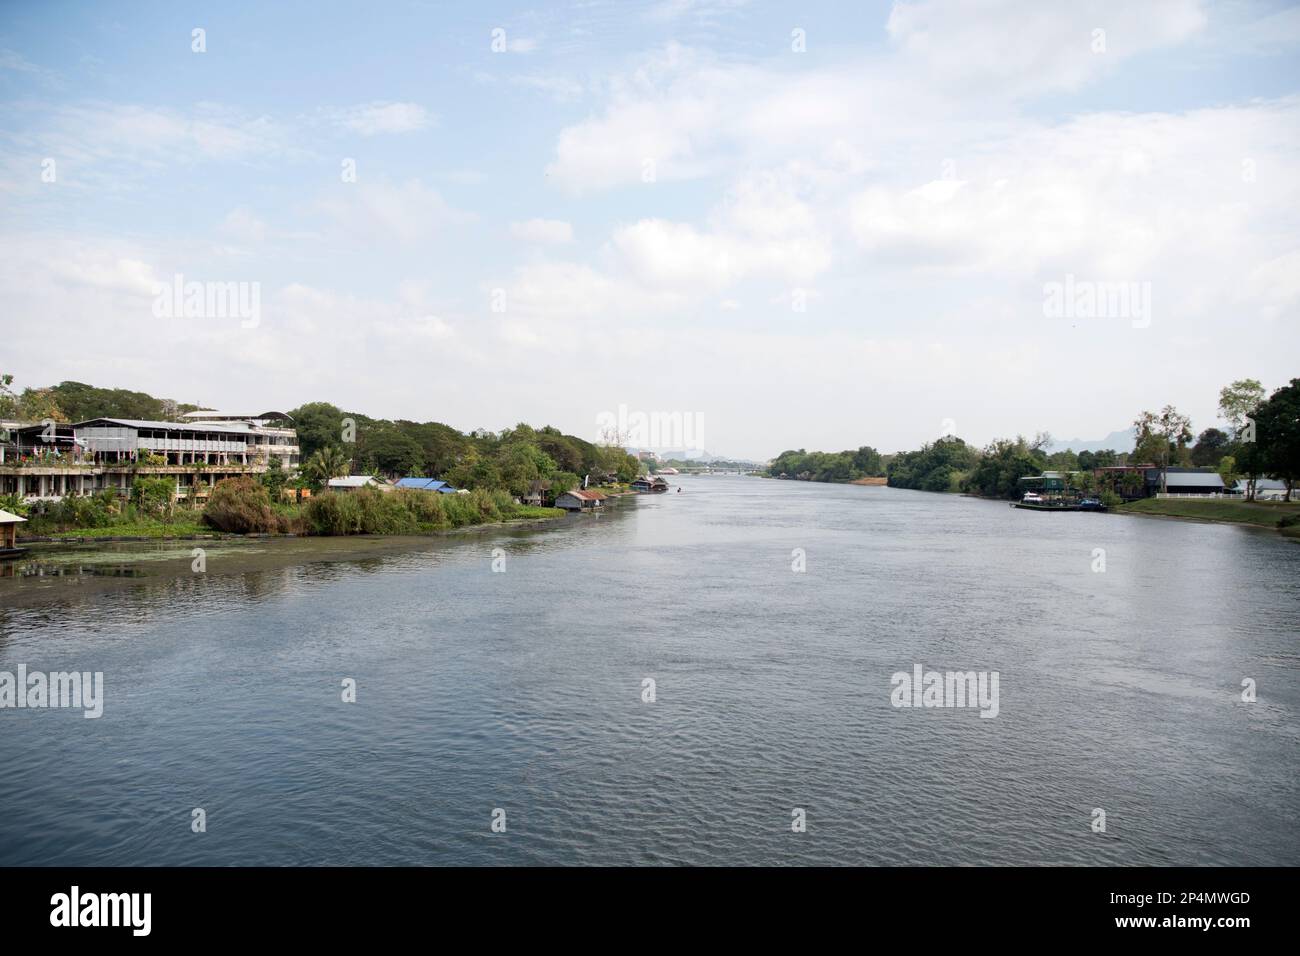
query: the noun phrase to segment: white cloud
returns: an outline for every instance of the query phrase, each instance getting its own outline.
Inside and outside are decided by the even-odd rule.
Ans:
[[[512,222],[510,226],[510,234],[515,238],[529,243],[548,244],[562,244],[574,241],[572,225],[566,221],[534,218],[529,220]]]
[[[384,182],[341,183],[334,187],[331,194],[320,200],[318,206],[332,217],[344,236],[358,236],[386,242],[410,242],[438,234],[450,225],[467,221],[468,215],[450,207],[438,191],[425,186],[418,180],[409,180],[399,184]]]
[[[331,114],[334,122],[345,129],[366,136],[412,132],[428,128],[433,124],[433,118],[425,108],[417,104],[408,102],[386,102],[380,101],[351,107]]]
[[[1138,5],[1124,0],[1080,0],[1067,4],[1040,3],[1035,0],[992,0],[978,4],[953,0],[919,0],[894,3],[887,24],[888,33],[908,64],[932,83],[984,90],[992,86],[1012,95],[1037,94],[1049,88],[1075,89],[1131,56],[1186,40],[1204,27],[1207,19],[1200,0],[1146,0]]]

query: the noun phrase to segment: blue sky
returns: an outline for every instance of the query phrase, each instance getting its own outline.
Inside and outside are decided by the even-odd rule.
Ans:
[[[1295,170],[1300,139],[1300,8],[1275,2],[892,3],[600,2],[538,4],[6,4],[0,11],[0,284],[6,305],[0,365],[25,385],[76,379],[222,407],[284,407],[325,399],[368,414],[497,429],[524,420],[595,438],[597,417],[617,408],[692,414],[709,451],[766,458],[788,448],[913,447],[950,429],[972,442],[1047,429],[1060,438],[1103,436],[1145,409],[1173,403],[1208,427],[1221,385],[1249,375],[1274,388],[1300,372],[1300,221]],[[259,319],[158,317],[157,292],[179,273],[188,281],[258,283]],[[1150,318],[1044,316],[1045,287],[1070,275],[1082,283],[1135,283],[1150,290]],[[193,52],[193,29],[204,29],[205,52]]]

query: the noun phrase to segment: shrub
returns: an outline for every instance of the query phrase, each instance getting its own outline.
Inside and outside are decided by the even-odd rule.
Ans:
[[[482,523],[510,517],[519,511],[508,492],[479,489],[464,495],[444,495],[415,489],[399,489],[387,492],[371,488],[362,488],[350,493],[330,493],[314,496],[306,504],[303,514],[305,527],[313,533],[323,535],[371,534],[412,534]]]
[[[206,523],[220,531],[228,533],[262,533],[280,531],[284,525],[284,520],[273,510],[265,487],[250,477],[238,477],[219,481],[213,489],[203,516]]]
[[[165,477],[138,477],[133,480],[131,494],[131,501],[141,513],[149,516],[170,520],[174,508],[176,488],[176,484],[173,479]]]

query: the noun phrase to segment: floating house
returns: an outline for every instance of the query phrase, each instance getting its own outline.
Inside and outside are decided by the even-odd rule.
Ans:
[[[599,492],[574,489],[563,493],[556,497],[555,506],[568,511],[592,511],[599,510],[602,506],[606,496]]]
[[[1045,471],[1037,476],[1026,476],[1018,479],[1018,485],[1022,493],[1034,493],[1044,497],[1052,495],[1061,495],[1070,490],[1068,478],[1062,473],[1058,471]]]
[[[20,523],[24,523],[27,519],[0,509],[0,557],[12,557],[22,553],[27,549],[19,549],[16,544],[17,527]]]
[[[444,494],[455,494],[458,490],[443,480],[420,477],[405,477],[397,481],[394,487],[428,491]]]
[[[666,480],[660,477],[656,477],[640,476],[631,483],[631,489],[639,493],[663,493],[669,491],[669,486]]]

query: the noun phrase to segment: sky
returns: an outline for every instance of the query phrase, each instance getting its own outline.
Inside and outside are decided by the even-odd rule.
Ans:
[[[1267,0],[799,2],[660,0],[535,3],[5,3],[0,8],[0,366],[21,388],[74,380],[234,411],[260,411],[322,400],[374,417],[443,421],[463,430],[549,424],[594,441],[615,419],[633,429],[657,413],[710,453],[765,460],[788,448],[905,450],[950,433],[979,445],[1014,434],[1097,439],[1168,403],[1212,427],[1221,386],[1247,376],[1275,389],[1300,373],[1300,8]],[[668,425],[637,442],[679,448]],[[242,293],[224,309],[213,288]]]

